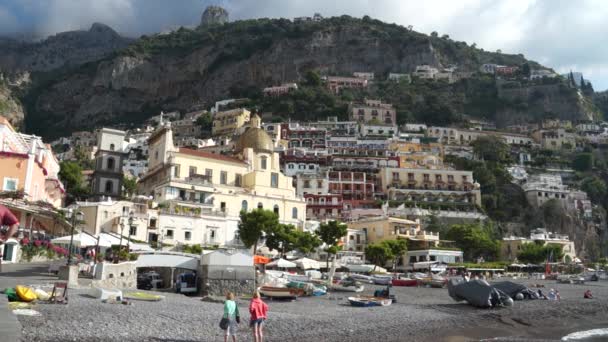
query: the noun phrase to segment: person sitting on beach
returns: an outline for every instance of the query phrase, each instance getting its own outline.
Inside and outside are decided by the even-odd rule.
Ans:
[[[236,298],[232,292],[227,292],[226,296],[226,300],[224,304],[224,313],[223,318],[228,319],[228,325],[226,329],[225,328],[224,342],[227,342],[229,336],[232,336],[232,341],[236,342],[236,333],[239,316],[238,306],[234,300]]]
[[[556,293],[554,289],[550,289],[549,294],[548,292],[547,299],[550,300],[557,300],[557,298]]]
[[[267,318],[268,305],[261,300],[259,292],[255,291],[252,299],[249,306],[250,318],[250,326],[252,330],[255,342],[263,342],[263,327],[264,323]]]
[[[586,290],[584,293],[584,298],[587,299],[593,299],[593,296],[591,291],[590,290]]]

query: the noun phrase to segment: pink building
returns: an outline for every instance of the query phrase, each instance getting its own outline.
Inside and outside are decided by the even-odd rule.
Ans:
[[[328,76],[327,79],[327,86],[329,90],[335,93],[339,93],[341,89],[346,88],[352,88],[357,89],[366,88],[368,84],[368,80],[366,79],[354,77],[344,77]]]

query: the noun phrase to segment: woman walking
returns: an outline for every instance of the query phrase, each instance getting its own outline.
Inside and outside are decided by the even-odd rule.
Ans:
[[[237,325],[240,319],[238,307],[234,300],[235,296],[232,292],[227,292],[226,296],[226,300],[224,306],[224,312],[223,317],[220,323],[221,329],[225,330],[224,342],[227,342],[229,336],[232,336],[232,341],[236,342],[236,335]]]
[[[267,317],[268,305],[261,300],[259,292],[255,291],[252,299],[249,306],[250,317],[250,326],[252,330],[254,338],[254,342],[263,342],[263,326],[265,321]]]

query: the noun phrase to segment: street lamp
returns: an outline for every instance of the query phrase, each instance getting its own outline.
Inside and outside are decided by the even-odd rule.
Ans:
[[[67,213],[67,218],[71,218],[71,230],[70,241],[68,249],[68,257],[67,266],[70,266],[72,263],[72,250],[73,244],[74,230],[77,223],[84,221],[84,216],[83,212],[79,211],[75,213],[74,213],[73,209],[70,208]]]

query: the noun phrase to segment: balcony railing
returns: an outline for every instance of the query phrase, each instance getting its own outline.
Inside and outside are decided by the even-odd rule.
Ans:
[[[226,213],[220,210],[209,208],[196,208],[184,209],[187,207],[183,207],[179,209],[175,208],[160,208],[160,214],[169,215],[191,217],[214,216],[222,217],[226,217]]]

